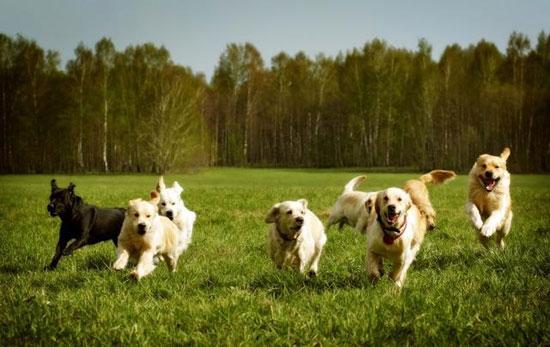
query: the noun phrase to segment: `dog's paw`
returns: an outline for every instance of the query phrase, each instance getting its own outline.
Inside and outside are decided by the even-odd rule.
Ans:
[[[482,226],[480,232],[482,236],[487,237],[487,238],[492,236],[495,233],[496,229],[493,225],[489,224],[486,224]]]
[[[131,272],[129,276],[132,279],[138,281],[140,280],[140,276],[138,272],[135,270]]]
[[[483,222],[480,220],[474,222],[474,227],[477,229],[475,230],[481,231],[481,230],[483,226]]]
[[[46,272],[55,270],[55,267],[51,265],[48,265],[44,267],[43,270],[44,271]]]
[[[314,270],[310,270],[308,273],[308,277],[313,278],[317,276],[317,272]]]

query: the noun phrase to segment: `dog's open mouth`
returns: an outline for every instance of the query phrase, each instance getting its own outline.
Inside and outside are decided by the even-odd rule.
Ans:
[[[303,225],[297,225],[295,226],[290,228],[291,231],[295,232],[299,232],[301,230],[302,226]]]
[[[486,191],[491,192],[495,188],[498,183],[500,179],[501,178],[488,178],[481,175],[480,174],[479,178],[482,184],[482,185]]]
[[[400,214],[401,213],[391,212],[393,211],[388,211],[386,214],[386,220],[387,224],[392,226],[396,224],[398,221]]]

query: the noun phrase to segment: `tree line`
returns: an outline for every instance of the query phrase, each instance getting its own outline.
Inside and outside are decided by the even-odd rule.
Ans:
[[[416,50],[396,48],[379,39],[368,42],[360,49],[353,49],[331,57],[320,54],[313,59],[301,52],[293,56],[282,52],[273,57],[268,67],[253,44],[229,44],[221,55],[210,82],[202,75],[174,63],[166,49],[148,43],[117,50],[110,39],[102,38],[93,49],[80,43],[62,70],[58,52],[43,49],[34,41],[21,36],[12,37],[0,34],[1,161],[0,173],[74,172],[164,172],[199,166],[323,167],[408,167],[414,169],[446,168],[466,171],[480,152],[498,153],[506,145],[512,147],[511,161],[515,172],[549,171],[550,166],[550,36],[541,31],[534,45],[524,34],[514,32],[510,35],[506,52],[502,54],[493,43],[484,40],[465,48],[455,45],[448,45],[438,61],[432,59],[432,47],[422,38]]]

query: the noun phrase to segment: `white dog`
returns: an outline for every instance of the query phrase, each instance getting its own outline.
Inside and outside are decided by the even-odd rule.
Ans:
[[[130,200],[126,214],[118,240],[117,253],[117,258],[113,265],[114,270],[121,270],[125,268],[130,258],[137,263],[136,268],[132,271],[131,276],[138,280],[152,272],[155,268],[154,257],[158,255],[164,260],[172,272],[176,271],[177,263],[179,254],[177,250],[178,231],[178,227],[166,217],[158,215],[157,210],[157,205],[159,198],[156,192],[151,193],[152,201],[146,201],[139,199]]]
[[[366,176],[359,176],[352,179],[346,184],[342,193],[333,206],[327,223],[327,230],[331,226],[338,223],[340,231],[346,223],[362,233],[366,233],[366,228],[371,219],[376,192],[364,192],[355,190],[366,178]]]
[[[512,221],[513,214],[511,210],[511,198],[509,189],[510,185],[510,175],[506,167],[506,161],[510,154],[510,149],[506,147],[499,156],[493,156],[488,154],[484,154],[478,157],[469,174],[469,198],[465,208],[473,225],[479,233],[479,238],[484,247],[488,248],[488,242],[490,237],[496,232],[496,240],[497,244],[501,249],[505,247],[504,239],[510,230]]]
[[[367,266],[370,279],[376,281],[383,273],[383,257],[394,263],[390,275],[400,289],[403,286],[408,269],[416,257],[428,228],[435,226],[435,212],[431,205],[425,183],[430,182],[436,184],[448,181],[456,176],[453,171],[435,170],[425,175],[421,176],[419,180],[410,180],[405,185],[405,189],[395,188],[389,188],[378,193],[375,204],[376,221],[370,224],[367,229]]]
[[[171,188],[167,188],[161,175],[156,187],[156,191],[160,194],[160,199],[158,205],[159,211],[161,215],[165,216],[174,222],[178,227],[179,231],[178,250],[178,254],[180,254],[186,250],[191,242],[194,223],[196,219],[196,213],[187,209],[181,197],[183,189],[176,180]]]
[[[319,218],[307,208],[308,201],[304,199],[296,201],[287,201],[275,204],[270,210],[265,219],[265,223],[272,224],[268,234],[268,248],[270,256],[278,268],[282,268],[286,266],[298,267],[301,273],[305,273],[309,269],[309,276],[313,276],[317,275],[319,262],[323,247],[327,239],[325,234],[323,225]]]

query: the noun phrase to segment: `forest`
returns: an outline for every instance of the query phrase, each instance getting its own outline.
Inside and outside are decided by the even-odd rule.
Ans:
[[[550,172],[550,34],[541,32],[533,43],[525,34],[512,32],[505,52],[500,52],[496,45],[484,40],[466,47],[450,43],[437,61],[433,58],[431,44],[421,38],[415,51],[397,48],[380,39],[369,41],[361,48],[348,49],[335,56],[278,53],[267,64],[253,44],[228,44],[222,53],[210,82],[202,74],[172,62],[168,49],[148,43],[117,49],[109,38],[102,38],[92,47],[78,44],[71,59],[62,68],[60,53],[40,47],[36,41],[19,35],[12,37],[0,33],[0,173],[99,172],[136,172],[163,173],[207,166],[331,168],[338,167],[429,169],[439,167],[465,172],[480,153],[498,154],[505,145],[512,148],[511,167],[513,172]]]

